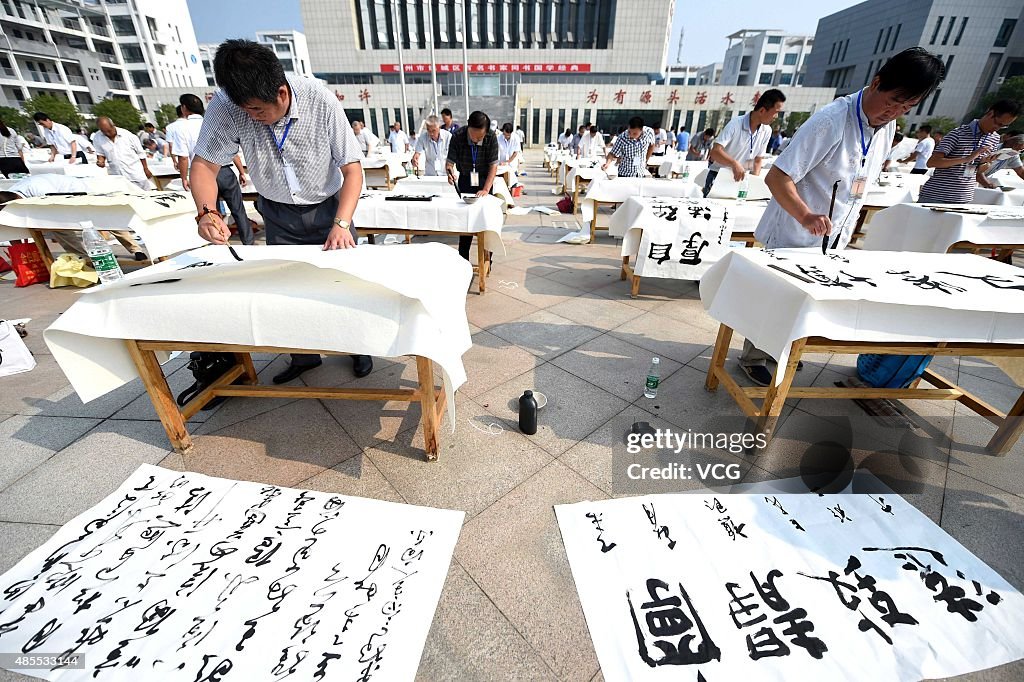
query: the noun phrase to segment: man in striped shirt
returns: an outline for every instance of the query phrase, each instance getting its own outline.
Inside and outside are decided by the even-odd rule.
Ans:
[[[221,215],[215,210],[218,193],[217,175],[241,148],[258,196],[257,207],[265,220],[268,245],[321,245],[324,250],[354,248],[357,235],[351,221],[362,187],[361,152],[343,109],[335,96],[316,80],[286,75],[278,58],[268,47],[246,40],[228,40],[219,46],[214,61],[215,80],[220,87],[206,111],[194,151],[190,174],[191,191],[198,210],[199,236],[216,244],[227,244],[230,233]],[[274,383],[290,382],[305,371],[321,364],[320,356],[293,354],[291,366],[273,378]],[[355,376],[364,377],[373,370],[370,356],[352,355]]]
[[[975,188],[979,182],[984,183],[982,168],[989,156],[1000,147],[1000,137],[997,131],[1012,124],[1020,112],[1020,104],[1010,100],[1000,100],[993,104],[982,117],[948,132],[937,145],[927,163],[928,167],[936,169],[931,177],[921,188],[918,201],[922,203],[968,204],[973,202]]]
[[[646,165],[653,152],[653,146],[655,142],[654,130],[645,126],[642,117],[634,116],[629,120],[627,133],[618,135],[615,143],[607,156],[606,162],[602,165],[602,169],[606,170],[613,160],[617,161],[619,177],[643,177],[647,176]]]

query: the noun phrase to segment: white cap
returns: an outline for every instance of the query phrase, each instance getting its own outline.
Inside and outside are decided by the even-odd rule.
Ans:
[[[652,361],[652,364],[658,364],[660,363],[660,359],[658,357],[654,357]]]

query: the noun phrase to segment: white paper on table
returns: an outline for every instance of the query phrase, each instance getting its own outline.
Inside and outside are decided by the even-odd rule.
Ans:
[[[375,228],[404,229],[444,232],[470,232],[481,233],[488,250],[504,255],[505,251],[501,238],[504,216],[500,197],[484,196],[469,204],[454,195],[443,194],[428,202],[410,201],[389,201],[385,199],[391,193],[371,191],[363,194],[358,203],[352,221],[357,228],[369,230]]]
[[[467,380],[461,357],[472,346],[465,311],[465,294],[472,276],[472,266],[449,247],[434,242],[399,246],[361,246],[355,249],[324,251],[318,246],[234,246],[244,260],[238,263],[224,246],[208,246],[127,275],[123,280],[89,289],[43,333],[48,347],[83,402],[93,400],[138,376],[123,339],[142,339],[203,342],[345,352],[382,357],[421,355],[438,363],[443,371],[450,424],[454,429],[454,391]]]
[[[738,194],[741,183],[734,180],[731,169],[725,168],[718,172],[708,196],[710,198],[736,199]],[[748,189],[747,200],[753,200],[770,199],[772,195],[765,183],[763,176],[755,175],[749,172],[744,176],[748,183]]]
[[[729,251],[734,219],[730,208],[714,201],[703,199],[648,197],[629,197],[612,216],[609,223],[610,236],[623,236],[621,255],[634,257],[634,273],[638,276],[690,280],[699,280],[710,267]]]
[[[580,211],[582,222],[590,222],[594,217],[594,201],[621,203],[630,196],[702,198],[702,189],[693,182],[679,180],[644,178],[616,178],[597,178],[592,180],[581,203]]]
[[[555,513],[604,679],[611,681],[661,682],[681,679],[850,682],[946,678],[1024,658],[1024,595],[896,494],[831,495],[764,493],[744,495],[683,494],[637,497],[555,506]],[[751,654],[782,653],[786,654],[753,659]]]
[[[44,679],[69,682],[99,679],[126,682],[151,679],[172,682],[221,679],[264,680],[285,677],[312,681],[322,667],[327,679],[414,679],[461,528],[464,512],[438,509],[184,473],[144,464],[110,495],[62,527],[49,540],[0,577],[0,612],[5,612],[4,650],[20,651],[32,642],[50,652],[76,652],[84,658],[85,670],[19,670]]]
[[[701,301],[710,315],[785,364],[793,340],[813,336],[842,341],[899,342],[966,342],[1024,344],[1024,276],[1013,266],[970,254],[935,254],[849,250],[822,255],[819,249],[734,249],[706,272],[700,283]]]
[[[931,210],[930,205],[910,204],[900,204],[875,213],[868,226],[862,246],[862,250],[879,251],[903,251],[937,253],[945,253],[954,243],[969,242],[975,244],[1024,244],[1024,211],[1008,211],[973,205],[948,205],[949,208],[983,212],[983,214]],[[1004,214],[998,218],[992,214]]]

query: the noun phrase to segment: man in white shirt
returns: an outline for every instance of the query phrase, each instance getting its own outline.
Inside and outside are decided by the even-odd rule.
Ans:
[[[109,174],[122,176],[142,189],[149,189],[149,179],[153,177],[146,161],[146,154],[137,136],[122,128],[116,127],[109,117],[100,117],[97,121],[99,129],[93,136],[93,142],[97,155],[97,165],[102,168],[107,166]]]
[[[521,126],[516,126],[515,135],[519,138],[521,147],[525,145],[526,139],[526,133],[522,130]]]
[[[410,147],[410,140],[407,134],[401,128],[401,122],[395,122],[392,127],[392,133],[388,136],[388,141],[391,147],[392,153],[403,153],[409,151]]]
[[[945,74],[942,61],[919,46],[902,51],[887,61],[864,89],[838,99],[820,109],[802,125],[767,173],[765,181],[773,196],[755,231],[755,237],[768,249],[828,246],[846,248],[856,224],[867,188],[877,179],[895,134],[896,120],[933,92]],[[766,368],[771,357],[746,340],[739,364],[751,380],[763,387],[772,381],[772,373]],[[836,182],[838,186],[834,206],[830,206]]]
[[[184,188],[188,191],[190,186],[187,180],[202,126],[205,107],[201,99],[193,94],[184,94],[179,99],[181,111],[185,118],[183,123],[176,131],[176,142],[172,143],[177,160],[177,166],[182,178]],[[245,171],[239,155],[235,154],[232,161],[238,173],[237,178],[230,163],[221,167],[216,177],[218,192],[218,198],[226,203],[237,228],[239,237],[244,245],[251,245],[255,243],[254,232],[244,207],[242,197],[241,186],[246,186]]]
[[[414,154],[412,158],[412,166],[416,168],[421,153],[424,157],[424,175],[429,176],[445,176],[445,166],[452,134],[446,130],[441,130],[441,122],[436,115],[430,115],[426,121],[426,130],[417,137]]]
[[[599,131],[597,125],[591,125],[589,129],[583,136],[580,141],[578,158],[600,158],[604,156],[605,147],[603,135]]]
[[[180,129],[184,124],[186,118],[182,115],[181,106],[177,105],[175,108],[177,118],[166,126],[165,133],[166,148],[167,150],[166,155],[173,158],[174,150],[174,143]]]
[[[654,135],[654,140],[653,155],[664,155],[667,149],[669,137],[667,132],[659,125],[655,125],[653,129]]]
[[[926,174],[928,170],[927,163],[933,152],[935,147],[935,142],[931,135],[933,128],[929,125],[921,125],[916,132],[916,136],[919,141],[912,152],[908,157],[899,160],[899,163],[905,163],[914,162],[914,167],[911,171],[911,174]]]
[[[512,174],[512,185],[516,184],[517,175],[522,149],[520,141],[518,136],[514,134],[512,123],[505,123],[501,129],[501,133],[497,135],[499,154],[498,160],[500,164],[507,164],[511,170]]]
[[[79,160],[84,164],[89,163],[74,134],[67,126],[54,122],[45,112],[35,112],[32,119],[43,128],[43,136],[51,151],[49,162],[53,162],[59,152],[64,159],[68,159],[70,165]]]
[[[380,142],[379,138],[372,133],[360,120],[353,120],[351,124],[357,142],[364,156],[368,156],[376,150]]]
[[[761,170],[762,158],[772,134],[771,124],[782,111],[786,96],[778,89],[769,89],[760,96],[753,111],[744,116],[730,120],[715,140],[709,154],[710,164],[704,188],[704,197],[708,195],[718,173],[724,170],[730,170],[734,180],[740,182],[748,172],[758,176]]]
[[[33,198],[53,194],[88,194],[89,186],[84,179],[51,173],[30,176],[15,183],[5,191],[0,192],[0,211],[7,202],[21,198]],[[86,256],[80,232],[64,230],[45,231],[45,236],[58,242],[65,252]],[[132,232],[126,230],[110,231],[127,251],[132,254],[136,261],[146,260],[147,256],[135,240]]]

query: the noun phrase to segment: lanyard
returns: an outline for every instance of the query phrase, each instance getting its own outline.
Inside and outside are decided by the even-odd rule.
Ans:
[[[982,144],[986,135],[980,131],[980,126],[976,120],[971,123],[972,129],[975,133],[974,139],[975,141],[974,147],[972,151],[972,154],[977,151]]]
[[[748,128],[750,137],[749,142],[751,160],[754,156],[754,133],[752,123],[751,114],[748,113]]]
[[[866,162],[867,153],[874,138],[874,132],[871,138],[865,143],[863,127],[861,117],[861,106],[863,90],[858,92],[857,104],[855,113],[858,123],[860,134],[860,141],[862,153],[861,166],[863,167]]]
[[[470,147],[472,159],[473,166],[473,170],[476,171],[477,162],[478,146],[470,141]]]
[[[294,119],[290,119],[286,125],[280,141],[278,141],[275,134],[270,126],[268,127],[279,153],[283,153],[283,146],[287,137]]]

